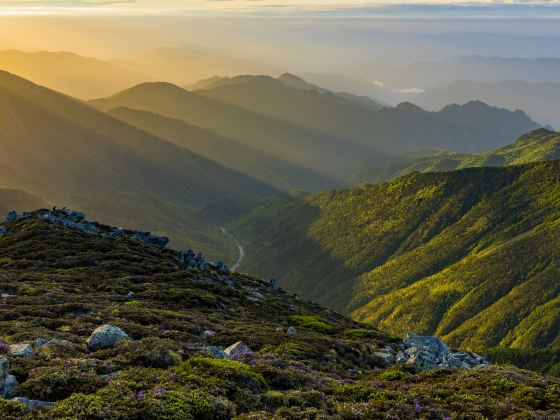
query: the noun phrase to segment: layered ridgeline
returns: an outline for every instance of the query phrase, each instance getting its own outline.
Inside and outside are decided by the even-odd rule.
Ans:
[[[277,194],[276,188],[175,144],[120,121],[79,101],[47,89],[5,72],[0,72],[0,142],[3,152],[0,158],[0,180],[2,186],[26,191],[40,197],[48,203],[57,203],[86,209],[98,217],[103,217],[116,225],[132,221],[144,229],[173,233],[174,238],[184,244],[191,243],[214,255],[237,251],[231,243],[224,251],[223,236],[218,230],[210,232],[196,221],[195,213],[201,207],[229,197],[264,198]]]
[[[472,167],[499,167],[509,165],[516,165],[539,161],[560,159],[560,134],[547,129],[538,129],[524,135],[511,144],[479,154],[458,154],[452,153],[447,150],[428,150],[405,154],[391,158],[382,163],[381,161],[357,172],[353,179],[354,183],[389,180],[412,172],[447,171]]]
[[[109,111],[110,115],[127,123],[165,139],[175,144],[223,165],[262,181],[276,188],[287,191],[299,188],[303,188],[314,191],[323,189],[336,185],[339,181],[281,158],[254,146],[219,134],[214,131],[191,125],[180,119],[165,117],[156,113],[121,107]]]
[[[18,216],[11,213],[6,223],[0,224],[0,251],[2,304],[0,308],[0,418],[5,419],[183,419],[321,418],[346,419],[373,418],[552,418],[560,409],[560,380],[531,372],[500,366],[483,367],[484,360],[468,353],[449,350],[438,338],[410,336],[403,340],[280,290],[274,282],[232,272],[222,264],[205,262],[200,255],[164,248],[160,238],[90,222],[78,213],[60,209],[52,211],[43,210]],[[472,370],[468,368],[431,370],[425,357],[437,353],[456,366],[469,366],[460,360],[473,360],[482,366]],[[400,365],[394,365],[403,349],[418,357]]]
[[[522,112],[513,112],[488,106],[477,101],[461,106],[449,106],[438,112],[427,112],[411,104],[402,104],[395,108],[382,108],[373,101],[353,95],[332,93],[289,75],[284,75],[279,79],[263,76],[242,76],[231,78],[213,78],[197,85],[204,88],[191,92],[168,83],[151,83],[139,85],[106,98],[89,102],[105,112],[124,107],[153,113],[181,120],[188,124],[213,130],[223,136],[338,181],[346,181],[370,157],[405,152],[412,149],[440,147],[465,152],[477,152],[506,144],[514,138],[539,126]]]
[[[505,144],[519,135],[539,126],[522,112],[513,112],[488,106],[481,102],[474,101],[461,106],[457,105],[447,106],[436,112],[429,112],[409,103],[403,103],[394,108],[389,108],[350,94],[338,94],[319,88],[291,75],[284,75],[277,79],[265,76],[242,76],[218,81],[196,93],[297,124],[320,132],[333,134],[340,138],[361,144],[378,151],[395,152],[428,147],[444,147],[463,152],[474,152]]]
[[[267,204],[239,222],[233,230],[245,247],[247,255],[242,268],[263,275],[277,275],[281,284],[305,296],[351,314],[356,319],[372,323],[390,331],[401,334],[409,330],[439,334],[453,344],[473,349],[499,347],[508,347],[521,349],[558,348],[560,341],[560,283],[555,279],[559,268],[558,242],[560,209],[560,162],[552,161],[504,168],[476,168],[444,173],[415,173],[391,182],[300,197],[292,196]]]

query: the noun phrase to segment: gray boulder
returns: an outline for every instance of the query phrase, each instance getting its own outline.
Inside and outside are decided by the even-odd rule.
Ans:
[[[32,358],[33,356],[33,348],[31,344],[25,343],[27,344],[13,344],[9,346],[9,350],[8,351],[9,355],[13,357]]]
[[[15,394],[15,391],[18,385],[18,383],[15,376],[9,374],[9,362],[6,358],[0,357],[0,398],[9,398]]]
[[[49,402],[37,400],[32,400],[26,397],[16,397],[11,399],[13,400],[11,401],[15,401],[25,405],[30,408],[35,410],[48,409],[54,406],[54,402]]]
[[[0,357],[0,380],[1,380],[5,379],[8,375],[9,369],[9,363],[8,359],[4,358],[5,357]]]
[[[244,343],[242,341],[238,341],[224,350],[225,353],[229,356],[233,358],[237,358],[242,357],[246,355],[252,354],[252,350]]]
[[[276,290],[280,289],[279,288],[279,286],[277,280],[273,278],[272,278],[268,281],[268,285],[271,289]]]
[[[292,335],[297,334],[297,331],[295,327],[292,326],[287,329],[287,333],[288,335]]]
[[[211,330],[206,330],[202,332],[201,332],[199,336],[202,340],[205,340],[215,335],[215,332]]]
[[[45,346],[49,341],[48,339],[43,338],[39,338],[35,340],[35,346],[38,348]]]
[[[17,220],[18,217],[16,212],[14,211],[10,211],[7,216],[6,218],[6,222],[9,223],[11,223]]]
[[[430,349],[429,350],[436,353],[442,353],[446,354],[449,353],[449,349],[445,343],[439,338],[434,336],[419,336],[413,333],[409,333],[403,341],[404,344],[409,348],[413,347]]]
[[[199,352],[206,353],[210,355],[215,358],[222,359],[231,359],[230,355],[225,352],[221,347],[217,346],[202,346],[199,348]]]
[[[125,341],[130,339],[128,335],[121,329],[117,327],[107,324],[105,324],[97,328],[91,335],[87,341],[88,349],[93,351],[105,348],[109,348],[113,347],[121,342]]]
[[[382,359],[386,366],[390,366],[393,365],[395,360],[392,354],[385,352],[374,352],[374,355],[381,359]]]
[[[19,385],[17,379],[12,375],[7,375],[7,376],[3,382],[3,385],[1,389],[0,393],[3,398],[10,398],[15,394],[17,386]]]

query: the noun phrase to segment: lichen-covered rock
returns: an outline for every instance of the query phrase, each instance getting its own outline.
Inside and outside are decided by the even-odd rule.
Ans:
[[[244,356],[250,354],[252,354],[252,350],[244,343],[242,341],[238,341],[227,348],[224,351],[227,355],[233,358],[236,358]]]
[[[13,357],[32,358],[33,356],[33,348],[31,344],[26,343],[24,344],[13,344],[9,346],[9,355]]]
[[[297,329],[294,327],[292,326],[287,329],[287,333],[288,335],[292,335],[297,334]]]
[[[109,348],[113,347],[121,342],[125,341],[130,339],[128,335],[121,329],[117,327],[107,324],[106,324],[99,327],[92,333],[87,342],[88,349],[93,351],[105,348]]]

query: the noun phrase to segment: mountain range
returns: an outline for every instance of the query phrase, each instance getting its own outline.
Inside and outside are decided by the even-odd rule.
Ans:
[[[429,87],[421,94],[411,95],[406,95],[406,98],[428,109],[439,109],[449,103],[462,103],[477,99],[493,105],[510,109],[522,109],[534,119],[540,123],[550,125],[556,128],[560,128],[560,120],[555,105],[560,99],[560,83],[532,83],[516,80],[493,83],[482,83],[465,80],[459,80],[446,84],[440,84]]]

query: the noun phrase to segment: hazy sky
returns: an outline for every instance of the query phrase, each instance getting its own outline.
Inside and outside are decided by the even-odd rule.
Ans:
[[[442,7],[442,5],[461,6],[461,11],[473,6],[478,9],[482,6],[491,14],[496,6],[500,10],[520,9],[533,11],[545,8],[556,11],[560,6],[560,0],[407,0],[403,1],[385,0],[370,0],[366,1],[354,0],[0,0],[0,13],[5,15],[12,14],[23,14],[36,13],[41,14],[92,13],[92,9],[102,14],[109,13],[164,13],[175,12],[195,13],[199,12],[268,13],[278,14],[300,12],[335,12],[360,14],[370,12],[376,8],[389,6],[398,8],[404,5],[418,5]]]

